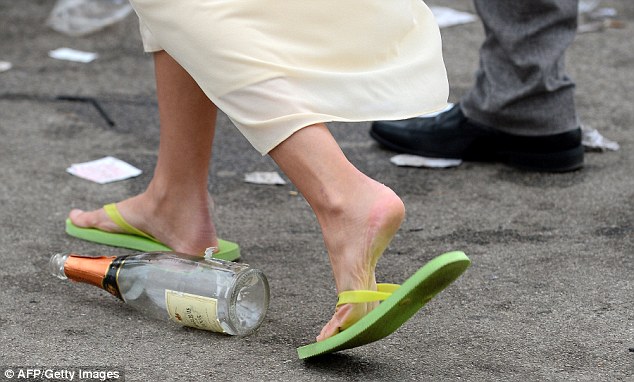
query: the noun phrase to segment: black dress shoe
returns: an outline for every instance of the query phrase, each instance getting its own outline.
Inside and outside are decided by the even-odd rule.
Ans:
[[[372,124],[370,135],[381,144],[394,151],[428,157],[454,159],[461,159],[467,161],[480,161],[499,162],[526,170],[550,172],[564,172],[578,169],[583,166],[584,150],[581,142],[582,134],[580,128],[567,132],[544,136],[521,136],[505,133],[487,126],[477,124],[467,119],[462,112],[459,105],[455,105],[453,108],[434,117],[426,118],[417,118],[395,121],[377,121]]]

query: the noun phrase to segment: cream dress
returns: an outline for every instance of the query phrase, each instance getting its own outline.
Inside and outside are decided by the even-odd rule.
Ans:
[[[148,52],[165,50],[191,75],[205,93],[233,122],[254,147],[264,155],[302,127],[321,122],[338,121],[351,122],[408,118],[445,107],[448,95],[448,84],[442,56],[439,29],[429,8],[419,0],[130,0],[140,20],[144,49]]]

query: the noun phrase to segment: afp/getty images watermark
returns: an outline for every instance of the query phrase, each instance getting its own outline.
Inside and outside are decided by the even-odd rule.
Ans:
[[[98,366],[90,367],[51,367],[29,366],[0,366],[0,381],[18,381],[41,382],[63,382],[67,381],[82,382],[125,382],[125,377],[123,368]]]

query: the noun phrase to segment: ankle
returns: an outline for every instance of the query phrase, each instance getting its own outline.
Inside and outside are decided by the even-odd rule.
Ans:
[[[156,178],[151,181],[143,195],[147,201],[156,207],[166,204],[174,203],[179,205],[183,201],[182,207],[191,204],[198,206],[209,203],[209,194],[205,186],[193,185],[191,186],[178,183],[166,183]]]
[[[373,189],[377,183],[359,172],[358,179],[345,179],[340,183],[322,185],[319,189],[318,194],[310,202],[313,209],[318,217],[339,218],[345,215],[352,210],[354,210],[359,202],[363,203],[362,200],[372,193],[367,191]]]

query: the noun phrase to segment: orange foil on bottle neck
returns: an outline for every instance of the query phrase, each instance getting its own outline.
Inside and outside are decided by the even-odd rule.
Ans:
[[[111,264],[116,257],[87,257],[79,255],[70,254],[64,265],[64,272],[67,277],[72,280],[97,286],[98,287],[103,288],[103,280],[105,277]]]

